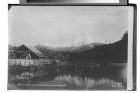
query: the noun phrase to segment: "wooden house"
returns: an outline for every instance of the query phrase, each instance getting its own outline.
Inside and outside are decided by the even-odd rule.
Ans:
[[[37,49],[34,47],[22,45],[23,46],[21,46],[17,49],[14,51],[16,58],[17,59],[42,59],[47,57]]]
[[[14,52],[15,57],[13,58],[9,58],[9,63],[10,65],[19,64],[26,66],[33,65],[47,64],[51,64],[52,62],[50,59],[37,49],[34,47],[23,45],[19,46],[16,50],[14,50],[13,54]]]

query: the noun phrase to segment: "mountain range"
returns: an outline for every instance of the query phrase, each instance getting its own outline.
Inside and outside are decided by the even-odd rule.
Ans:
[[[116,61],[123,60],[123,63],[124,61],[125,63],[127,59],[127,55],[128,39],[128,34],[127,32],[125,33],[124,34],[121,39],[113,43],[106,44],[100,43],[95,43],[87,44],[79,46],[62,47],[49,47],[45,45],[39,45],[35,47],[39,50],[40,50],[40,51],[51,59],[57,59],[62,61],[75,62],[86,62],[84,61],[92,62],[96,60],[116,60]],[[119,61],[121,62],[122,62],[122,61]]]
[[[69,46],[65,47],[67,46],[61,47],[53,47],[45,45],[39,45],[35,46],[37,49],[50,59],[54,60],[56,59],[62,61],[74,63],[72,62],[95,62],[95,60],[123,60],[123,62],[126,62],[127,60],[128,38],[128,32],[127,32],[125,33],[124,34],[121,39],[113,43],[103,44],[105,43],[84,43],[80,45],[76,46],[75,45]],[[9,45],[9,49],[13,48],[11,47],[13,46]]]
[[[99,46],[104,44],[102,43],[90,43],[92,44],[87,44],[79,46],[75,46],[61,47],[54,47],[43,45],[38,45],[35,47],[39,49],[42,48],[48,50],[50,50],[58,52],[77,52],[75,51],[80,52],[92,49],[93,48],[96,46]]]

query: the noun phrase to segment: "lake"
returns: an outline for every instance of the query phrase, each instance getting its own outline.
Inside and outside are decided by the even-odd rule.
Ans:
[[[46,65],[39,69],[20,67],[18,68],[23,69],[20,71],[16,66],[16,70],[14,71],[10,69],[8,73],[8,89],[11,90],[126,90],[127,81],[126,74],[126,63],[117,63],[113,64],[103,64],[105,65],[97,64],[71,64],[55,66],[51,65],[52,66]]]

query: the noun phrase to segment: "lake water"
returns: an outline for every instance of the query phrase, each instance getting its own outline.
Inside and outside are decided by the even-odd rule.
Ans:
[[[44,66],[43,68],[35,70],[35,69],[32,70],[31,68],[25,69],[21,71],[20,72],[17,68],[13,74],[12,70],[9,70],[8,81],[8,89],[11,90],[19,89],[26,90],[69,90],[125,90],[126,88],[126,67],[126,63],[121,63],[119,64],[108,64],[104,65],[96,64],[75,64],[60,66]]]

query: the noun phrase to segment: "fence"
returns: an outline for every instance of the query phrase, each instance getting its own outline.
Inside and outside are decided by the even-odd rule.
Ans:
[[[52,61],[48,59],[8,59],[8,64],[11,65],[20,65],[24,66],[37,65],[48,64],[52,64]]]

